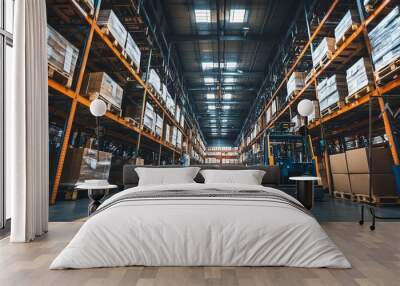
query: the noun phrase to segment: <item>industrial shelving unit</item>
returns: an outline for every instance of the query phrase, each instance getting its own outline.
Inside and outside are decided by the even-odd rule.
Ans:
[[[110,38],[98,25],[96,21],[101,5],[101,1],[94,1],[96,9],[86,12],[79,2],[73,0],[55,3],[50,15],[54,14],[56,18],[66,22],[62,25],[75,32],[69,34],[80,49],[78,64],[76,68],[72,87],[69,88],[49,77],[48,83],[50,93],[49,102],[50,117],[64,126],[59,142],[60,150],[56,160],[55,172],[50,175],[54,177],[50,199],[53,205],[56,201],[68,149],[70,145],[73,127],[95,130],[94,119],[89,115],[90,100],[82,95],[82,89],[85,73],[89,70],[118,71],[123,75],[117,80],[124,81],[133,87],[129,92],[129,100],[136,97],[142,99],[143,105],[148,99],[161,113],[164,121],[179,129],[182,133],[183,141],[186,145],[195,163],[204,163],[205,150],[203,138],[196,119],[191,112],[191,107],[186,98],[181,98],[177,97],[178,92],[184,97],[183,88],[179,81],[180,86],[175,87],[175,101],[180,100],[188,112],[185,115],[185,125],[181,126],[174,116],[170,113],[154,91],[142,78],[141,70],[131,64]],[[183,150],[174,146],[166,140],[146,130],[143,125],[144,109],[143,107],[139,123],[131,122],[116,114],[107,111],[102,122],[105,126],[111,126],[107,132],[107,136],[113,140],[125,143],[138,154],[141,149],[148,149],[157,154],[157,164],[168,162],[173,164],[178,162],[178,157]],[[148,72],[153,62],[158,60],[158,67],[163,69],[166,75],[171,76],[172,71],[168,70],[168,64],[171,60],[168,53],[168,59],[162,58],[161,48],[152,43],[158,40],[153,38],[148,28],[141,31],[134,31],[144,34],[144,40],[140,44],[144,68]],[[146,20],[141,14],[143,2],[137,1],[135,8],[133,17],[138,26],[144,28]],[[98,47],[105,46],[106,53],[102,53]],[[104,62],[97,62],[100,57]],[[149,16],[144,12],[145,17]],[[164,158],[168,155],[169,159]]]
[[[254,107],[237,142],[241,145],[240,152],[245,154],[255,144],[259,144],[270,130],[278,123],[290,123],[291,115],[300,100],[306,98],[315,100],[319,98],[316,92],[317,80],[323,76],[339,71],[345,71],[350,65],[355,60],[363,56],[371,58],[371,47],[368,36],[368,30],[375,25],[399,2],[387,0],[379,1],[376,7],[368,13],[364,9],[362,1],[346,1],[334,0],[325,10],[325,15],[312,15],[307,13],[312,9],[304,9],[306,21],[303,25],[309,36],[307,42],[295,42],[298,46],[291,59],[284,64],[280,63],[282,68],[280,72],[273,71],[275,79],[275,89],[260,91],[259,101]],[[347,136],[373,136],[385,134],[390,148],[394,164],[400,165],[398,150],[394,136],[392,116],[388,111],[386,104],[389,100],[392,108],[395,112],[399,106],[399,97],[400,79],[396,77],[391,77],[384,82],[378,82],[374,77],[374,85],[368,92],[353,100],[344,104],[338,109],[323,115],[319,114],[319,118],[308,124],[307,129],[312,138],[313,145],[322,138],[333,144],[337,140]],[[317,70],[310,70],[311,62],[310,52],[313,48],[313,44],[321,37],[332,34],[333,27],[350,7],[358,11],[361,22],[340,44],[330,58]],[[286,96],[285,91],[286,84],[291,74],[299,69],[310,71],[309,78],[302,90],[297,93],[287,102],[281,99]],[[332,192],[332,183],[330,179],[330,168],[327,146],[321,153],[321,162],[323,166],[327,186]],[[270,106],[278,102],[277,111],[268,123],[265,119],[266,112]],[[251,140],[247,140],[252,131],[252,126],[258,122],[259,129]],[[371,114],[375,119],[370,123]],[[324,11],[321,8],[313,10]]]
[[[207,164],[220,164],[218,165],[227,164],[238,164],[239,162],[239,152],[238,148],[226,147],[210,147],[206,149],[205,162]]]

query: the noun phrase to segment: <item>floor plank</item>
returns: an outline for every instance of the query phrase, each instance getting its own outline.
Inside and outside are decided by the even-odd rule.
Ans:
[[[82,224],[81,222],[58,222],[50,224],[50,231],[46,236],[28,244],[10,244],[7,238],[0,241],[0,285],[5,286],[28,285],[32,286],[59,285],[125,285],[148,286],[179,286],[183,285],[204,286],[226,285],[231,286],[300,285],[309,286],[320,285],[391,286],[398,285],[398,273],[400,273],[400,222],[380,222],[374,232],[370,231],[367,225],[361,226],[353,222],[327,222],[321,224],[331,238],[345,254],[353,265],[352,269],[345,270],[339,269],[315,269],[272,267],[134,267],[99,269],[49,271],[48,267],[51,262],[78,230]]]

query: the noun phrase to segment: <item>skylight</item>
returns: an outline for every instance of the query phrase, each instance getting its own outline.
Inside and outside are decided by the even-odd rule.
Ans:
[[[217,63],[211,62],[202,62],[202,69],[204,70],[208,69],[212,69],[218,66]]]
[[[245,22],[246,9],[231,9],[230,12],[230,22],[233,23],[241,23]]]
[[[195,19],[196,23],[210,23],[211,21],[211,13],[209,9],[197,9],[193,12],[195,12]]]
[[[209,99],[214,99],[215,98],[215,94],[211,93],[207,93],[209,94],[206,94],[206,98]]]
[[[223,98],[226,100],[228,100],[232,99],[232,94],[228,93],[224,94]]]
[[[226,62],[226,68],[229,69],[236,69],[237,67],[237,62]]]
[[[206,77],[205,79],[204,77],[204,83],[207,84],[213,84],[214,82],[214,78],[210,77]]]
[[[208,105],[208,109],[211,110],[215,110],[216,108],[216,106],[214,105]]]

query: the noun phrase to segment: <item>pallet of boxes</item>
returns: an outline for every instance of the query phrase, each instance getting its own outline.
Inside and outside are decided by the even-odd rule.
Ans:
[[[289,78],[287,84],[287,91],[286,102],[290,101],[293,97],[294,97],[304,88],[305,84],[305,73],[303,72],[293,72]]]
[[[143,79],[145,80],[149,87],[151,91],[158,99],[162,98],[162,92],[161,87],[162,85],[161,80],[158,74],[154,69],[150,69],[149,73],[148,74],[146,73],[143,74]]]
[[[329,156],[331,170],[333,183],[334,192],[334,196],[337,198],[353,200],[353,195],[352,190],[350,182],[350,176],[347,163],[346,153],[340,153],[334,154]]]
[[[312,113],[307,116],[307,123],[309,124],[314,122],[320,118],[320,113],[319,104],[318,100],[312,100],[312,106],[313,104]]]
[[[341,108],[344,99],[347,94],[346,79],[344,75],[337,74],[323,80],[317,85],[317,92],[319,103],[320,112],[322,116],[329,114],[336,110]]]
[[[400,202],[399,197],[396,191],[396,185],[394,176],[392,170],[393,162],[389,148],[383,147],[373,147],[371,150],[371,165],[368,159],[369,157],[369,148],[363,148],[346,151],[346,156],[352,192],[355,200],[362,202],[371,202],[377,204],[391,204]],[[371,197],[369,195],[370,189],[371,187]]]
[[[372,91],[374,88],[373,70],[372,65],[367,58],[362,58],[357,61],[354,65],[349,68],[346,73],[346,78],[348,90],[348,94],[345,99],[345,102],[348,103],[358,99],[363,96]]]
[[[335,38],[335,47],[336,49],[342,45],[346,40],[349,35],[350,35],[359,27],[360,23],[358,15],[356,11],[354,10],[349,10],[341,20],[337,26],[336,27],[334,32]]]
[[[48,61],[48,77],[70,89],[72,83],[79,52],[79,50],[68,41],[59,33],[55,29],[48,25],[47,26],[47,39]]]
[[[100,99],[105,102],[109,111],[122,117],[122,111],[121,107],[123,95],[123,90],[107,73],[103,72],[92,72],[87,75],[83,87],[83,93],[92,101],[96,99]]]
[[[398,77],[400,66],[400,10],[399,6],[396,6],[374,29],[369,32],[368,36],[370,40],[372,51],[372,57],[375,68],[375,76],[378,84],[383,84],[392,79]]]
[[[312,73],[315,73],[319,71],[326,63],[329,59],[331,59],[335,50],[335,38],[330,37],[326,37],[322,39],[322,40],[315,50],[312,53],[313,70]]]

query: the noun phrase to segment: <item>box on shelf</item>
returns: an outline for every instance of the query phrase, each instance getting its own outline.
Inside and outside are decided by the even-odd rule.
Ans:
[[[182,134],[180,130],[177,130],[177,134],[176,145],[177,148],[182,148]]]
[[[154,89],[154,91],[161,95],[162,94],[161,89],[161,81],[159,76],[155,70],[154,69],[150,69],[148,76],[148,78],[146,73],[143,74],[143,77],[146,81],[148,85]]]
[[[132,37],[131,34],[128,33],[126,42],[125,46],[124,55],[128,57],[134,64],[138,69],[140,68],[140,64],[141,52],[139,48]]]
[[[171,144],[175,146],[177,145],[177,138],[178,130],[176,126],[172,126],[172,131]]]
[[[319,107],[319,102],[317,100],[313,100],[312,102],[313,106],[313,109],[311,114],[307,116],[308,123],[309,123],[315,120],[319,119],[320,112]]]
[[[164,84],[162,84],[162,86],[161,97],[164,102],[164,104],[166,104],[168,95],[169,95],[169,92],[167,86]]]
[[[353,31],[358,27],[360,23],[358,15],[356,11],[354,10],[349,10],[341,20],[337,26],[336,25],[335,31],[334,31],[336,44],[340,43],[338,42],[343,42],[344,37]]]
[[[172,129],[170,125],[169,124],[165,124],[164,140],[169,143],[171,143],[171,131],[172,133],[171,129]]]
[[[109,36],[111,35],[113,37],[114,41],[114,45],[115,45],[119,46],[122,50],[124,48],[128,33],[124,26],[113,11],[111,10],[100,10],[97,21],[97,25],[101,27],[103,32]]]
[[[371,44],[372,52],[372,56],[373,62],[375,66],[375,71],[379,71],[383,69],[388,65],[399,59],[400,55],[400,10],[398,5],[368,34]]]
[[[305,124],[305,117],[297,115],[296,115],[292,117],[291,122],[291,123],[295,125],[291,127],[291,129],[294,133],[295,132],[299,131],[301,127],[303,127]]]
[[[318,66],[327,59],[331,58],[331,57],[335,50],[335,38],[327,37],[326,36],[312,53],[313,68],[314,67],[315,68]]]
[[[344,193],[352,193],[352,190],[350,180],[350,175],[348,174],[343,174],[335,173],[333,174],[332,174],[334,189],[334,191]]]
[[[59,81],[67,87],[70,88],[72,83],[74,73],[79,52],[79,50],[68,41],[59,33],[55,29],[48,25],[47,26],[47,43],[48,57],[49,77],[54,79],[55,81]]]
[[[166,102],[167,108],[173,116],[175,113],[175,102],[171,95],[167,94],[167,100]]]
[[[185,120],[184,113],[182,113],[180,119],[179,123],[182,128],[184,128],[185,124]]]
[[[303,89],[305,85],[305,73],[303,72],[293,72],[289,79],[287,83],[287,94],[286,101],[290,100],[290,97],[295,93]]]
[[[369,195],[370,181],[371,179],[371,188],[373,197],[397,197],[396,190],[396,186],[394,176],[390,172],[385,174],[350,174],[350,181],[353,194],[359,194],[367,196]]]
[[[275,98],[272,102],[271,109],[271,118],[274,116],[277,110],[277,101]]]
[[[330,164],[331,168],[331,172],[334,174],[347,174],[349,173],[347,165],[347,162],[346,153],[337,153],[339,154],[334,154],[329,156]]]
[[[79,0],[79,1],[82,5],[82,7],[84,10],[88,10],[89,14],[92,15],[94,14],[94,0]]]
[[[354,65],[349,68],[346,73],[346,77],[348,90],[348,95],[350,96],[361,90],[374,84],[374,78],[372,65],[367,58],[362,58],[357,61]]]
[[[176,107],[175,116],[176,121],[179,122],[181,114],[181,109],[179,105],[177,103]]]
[[[158,114],[156,114],[156,120],[155,129],[155,133],[156,135],[161,137],[162,136],[163,124],[163,120],[162,116],[161,116]]]
[[[329,78],[325,79],[318,84],[317,89],[320,111],[323,112],[334,105],[343,100],[347,94],[346,79],[344,75],[334,75]]]
[[[374,147],[371,151],[372,161],[372,166],[369,165],[369,154],[368,148],[362,148],[350,150],[346,151],[347,162],[348,166],[349,173],[392,173],[393,160],[389,149],[385,147]]]
[[[145,112],[143,122],[144,126],[148,128],[149,130],[154,132],[155,125],[156,121],[156,114],[155,114],[153,105],[149,102],[146,102]]]
[[[108,75],[104,72],[94,72],[87,75],[86,85],[84,89],[86,95],[89,96],[90,100],[93,100],[97,98],[101,98],[107,102],[110,110],[111,109],[110,105],[118,110],[121,110],[121,106],[123,94],[123,89]]]

